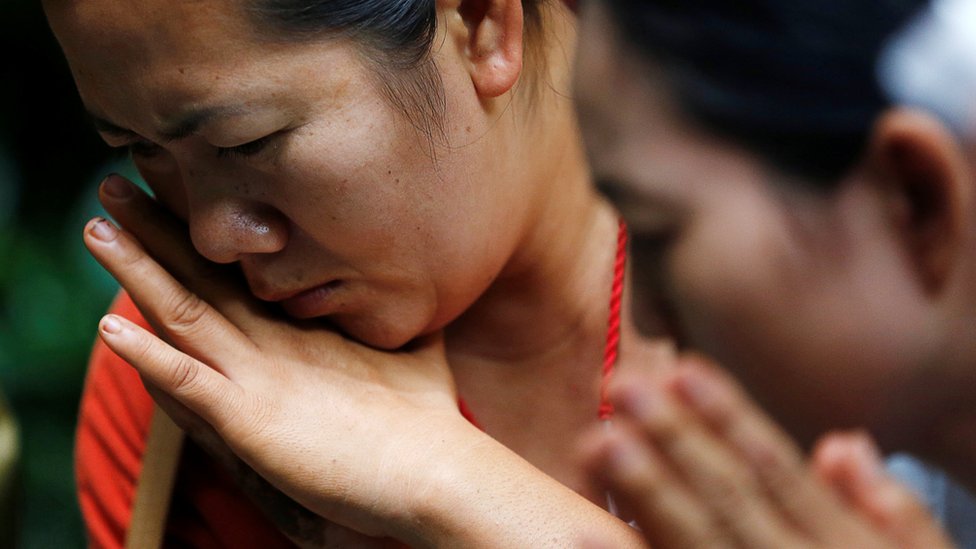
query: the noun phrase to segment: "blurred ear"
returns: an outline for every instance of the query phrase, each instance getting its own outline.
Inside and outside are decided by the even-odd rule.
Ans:
[[[453,0],[466,32],[462,37],[462,45],[472,81],[478,94],[486,99],[498,97],[513,89],[522,71],[523,53],[523,12],[521,0]]]
[[[890,212],[906,251],[927,293],[938,293],[944,286],[954,267],[967,251],[964,246],[965,234],[974,214],[971,202],[973,190],[973,173],[957,138],[946,125],[932,115],[916,110],[897,108],[882,115],[875,127],[868,155],[869,164],[878,176],[889,199]]]

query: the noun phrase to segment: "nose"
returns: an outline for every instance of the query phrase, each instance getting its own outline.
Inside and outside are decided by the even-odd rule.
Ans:
[[[269,205],[244,199],[228,197],[203,201],[191,199],[188,219],[193,246],[206,258],[217,263],[230,263],[235,262],[250,254],[268,254],[280,251],[288,244],[288,223],[284,215]]]

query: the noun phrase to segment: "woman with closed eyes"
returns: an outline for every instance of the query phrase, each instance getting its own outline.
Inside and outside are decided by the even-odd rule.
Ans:
[[[118,176],[109,176],[99,193],[120,226],[97,220],[86,229],[86,244],[127,290],[103,323],[84,395],[78,438],[78,488],[91,542],[100,547],[120,547],[126,538],[153,405],[149,393],[195,440],[183,450],[166,525],[165,544],[270,547],[292,541],[307,545],[358,546],[396,541],[418,546],[567,546],[585,529],[596,528],[622,546],[640,543],[635,531],[611,513],[605,492],[591,489],[572,449],[579,435],[609,409],[602,393],[613,367],[653,359],[659,347],[635,336],[624,302],[625,236],[617,215],[593,190],[579,140],[569,88],[576,18],[564,3],[528,0],[294,1],[47,0],[44,7],[74,76],[83,102],[109,146],[128,148],[154,199]],[[150,323],[164,341],[125,346]],[[259,503],[250,504],[232,479]]]

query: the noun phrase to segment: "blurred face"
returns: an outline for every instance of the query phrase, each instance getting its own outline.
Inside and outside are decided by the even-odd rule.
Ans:
[[[432,152],[431,143],[392,107],[359,49],[347,41],[323,40],[306,44],[262,41],[233,1],[147,0],[80,0],[48,3],[50,23],[65,52],[85,106],[96,119],[101,135],[111,147],[130,147],[135,163],[160,200],[188,222],[195,247],[215,262],[239,262],[255,296],[280,303],[289,314],[299,318],[327,317],[352,336],[375,346],[396,347],[421,334],[438,329],[457,316],[481,294],[512,254],[527,208],[513,147],[496,134],[473,92],[461,55],[445,46],[436,54],[448,101],[445,127],[451,152]]]
[[[707,352],[736,373],[771,412],[805,443],[832,426],[869,426],[889,445],[909,436],[929,403],[915,393],[924,391],[926,352],[938,346],[923,296],[887,218],[885,199],[869,185],[843,184],[834,192],[812,190],[776,171],[750,153],[697,127],[680,112],[662,73],[613,34],[614,26],[606,9],[594,1],[583,15],[578,62],[577,96],[581,121],[595,175],[627,220],[633,233],[632,247],[637,316],[650,318],[662,310],[671,315],[683,344]]]

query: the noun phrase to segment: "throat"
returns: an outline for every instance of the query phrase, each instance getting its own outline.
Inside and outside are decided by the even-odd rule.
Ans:
[[[447,355],[454,371],[460,398],[464,401],[476,424],[488,434],[550,476],[576,491],[584,491],[587,486],[583,473],[574,459],[578,439],[597,419],[600,406],[601,366],[602,353],[600,343],[588,346],[566,345],[534,359],[511,363],[471,356]]]
[[[578,343],[605,338],[618,240],[619,222],[616,213],[605,203],[597,201],[585,216],[568,225],[542,226],[536,228],[495,282],[468,310],[445,329],[448,351],[461,356],[473,356],[494,361],[501,365],[538,361]]]
[[[601,406],[601,391],[618,246],[619,224],[611,209],[606,217],[596,220],[591,230],[598,236],[583,245],[558,274],[547,268],[523,278],[500,282],[467,314],[446,330],[447,354],[460,394],[478,423],[486,432],[542,470],[579,492],[586,489],[583,474],[573,458],[578,437],[597,420]]]

